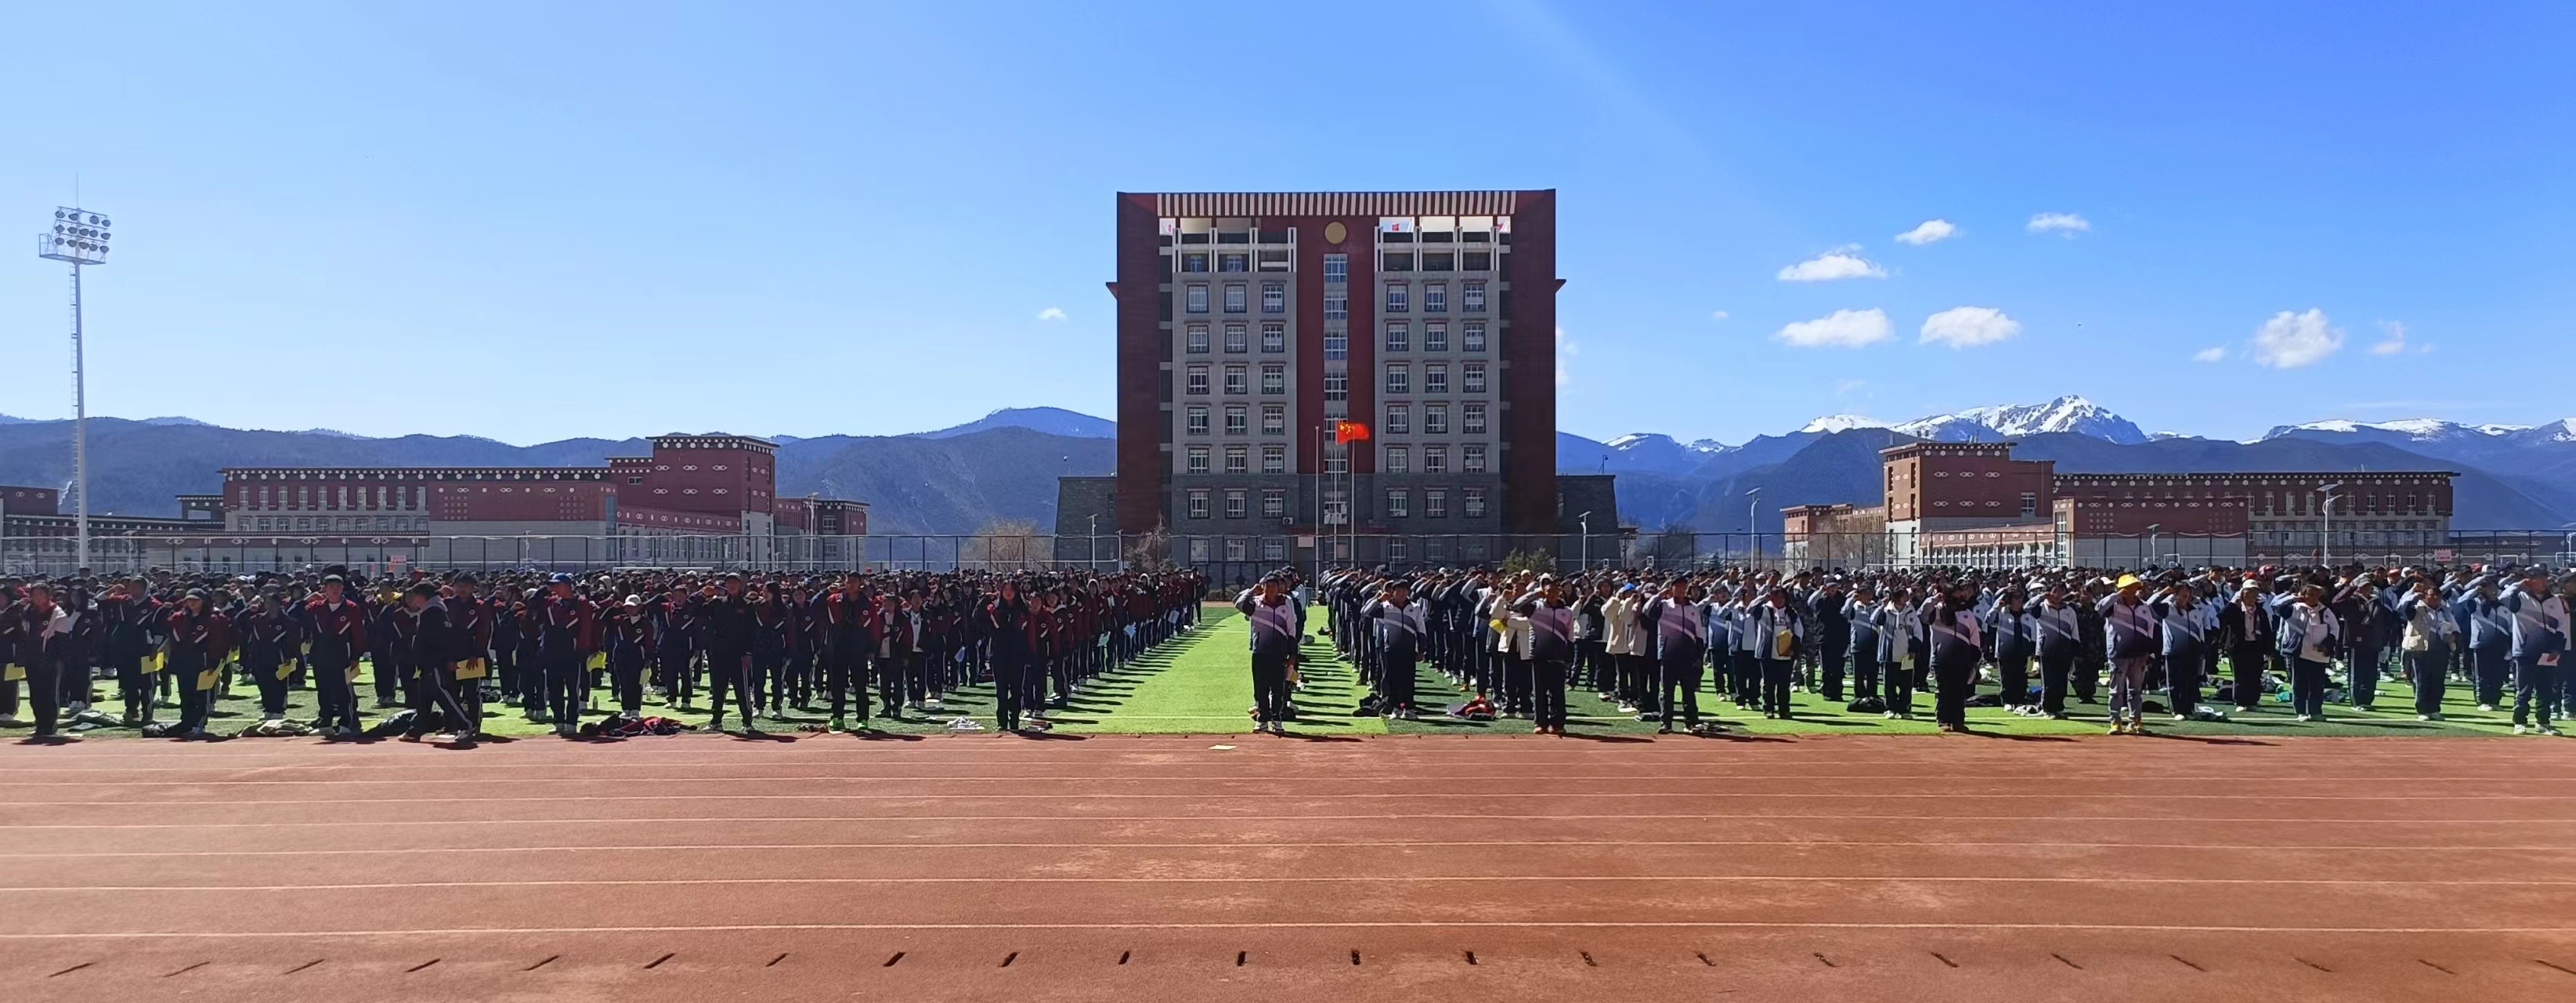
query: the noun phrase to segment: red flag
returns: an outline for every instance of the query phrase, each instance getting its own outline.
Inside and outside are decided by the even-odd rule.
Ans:
[[[1363,441],[1370,438],[1370,429],[1363,423],[1345,420],[1336,420],[1334,427],[1335,444],[1344,444],[1355,441]]]

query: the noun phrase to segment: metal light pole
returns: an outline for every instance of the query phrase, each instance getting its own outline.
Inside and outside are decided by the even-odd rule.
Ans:
[[[1578,514],[1578,522],[1581,535],[1579,541],[1579,554],[1580,570],[1589,571],[1589,562],[1588,553],[1590,536],[1588,526],[1588,519],[1592,512],[1588,511]]]
[[[1090,569],[1096,573],[1098,569],[1096,549],[1098,536],[1097,531],[1097,513],[1087,515],[1088,527],[1086,552]]]
[[[2157,550],[2157,538],[2162,524],[2150,524],[2147,533],[2147,551],[2141,563],[2153,568]]]
[[[1758,510],[1759,488],[1748,491],[1748,533],[1751,555],[1748,567],[1758,567],[1761,553],[1758,529]]]
[[[2320,563],[2329,568],[2332,568],[2331,553],[2331,521],[2333,505],[2339,497],[2340,481],[2320,485],[2318,489],[2324,496],[2323,517],[2320,550],[2321,558]]]
[[[71,207],[57,207],[50,232],[37,234],[38,257],[68,263],[70,274],[70,312],[74,408],[73,451],[76,530],[75,573],[89,565],[89,530],[86,455],[86,423],[81,266],[103,264],[109,249],[111,220],[102,215]]]

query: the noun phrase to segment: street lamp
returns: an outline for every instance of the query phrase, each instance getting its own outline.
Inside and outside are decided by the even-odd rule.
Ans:
[[[1098,569],[1096,549],[1097,545],[1097,513],[1087,515],[1088,527],[1086,552],[1089,560],[1090,569],[1096,573]]]
[[[2320,485],[2318,489],[2324,496],[2324,503],[2320,551],[2322,564],[2331,569],[2331,521],[2333,505],[2340,496],[2338,492],[2342,486],[2339,481]]]
[[[1755,488],[1748,492],[1748,532],[1751,555],[1750,566],[1758,566],[1760,562],[1760,545],[1758,527],[1758,509],[1759,489]]]
[[[2147,550],[2141,563],[2154,568],[2157,551],[2157,538],[2162,524],[2150,524],[2147,529]]]
[[[1588,549],[1590,536],[1588,526],[1588,519],[1592,512],[1586,511],[1578,515],[1578,522],[1581,533],[1579,541],[1579,552],[1580,570],[1589,570]]]
[[[109,251],[111,221],[107,216],[72,207],[59,207],[54,211],[51,230],[37,234],[38,257],[68,263],[70,274],[70,309],[74,407],[73,452],[76,528],[75,573],[89,564],[89,500],[87,491],[85,387],[81,287],[81,266],[103,264]]]

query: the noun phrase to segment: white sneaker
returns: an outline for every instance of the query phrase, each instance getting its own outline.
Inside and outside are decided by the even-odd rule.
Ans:
[[[2478,705],[2478,710],[2485,712],[2493,712],[2497,709],[2497,705],[2482,703]]]
[[[2419,714],[2414,717],[2418,722],[2428,722],[2432,720],[2432,716],[2427,714]]]
[[[2526,725],[2517,724],[2512,726],[2512,734],[2519,735],[2527,734],[2529,730]]]
[[[2188,720],[2188,715],[2177,713],[2171,715],[2171,720],[2178,722],[2180,722]]]

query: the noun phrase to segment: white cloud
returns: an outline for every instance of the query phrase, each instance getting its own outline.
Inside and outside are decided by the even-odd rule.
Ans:
[[[2090,221],[2078,214],[2068,213],[2044,213],[2033,214],[2026,226],[2027,231],[2034,233],[2058,232],[2071,238],[2076,232],[2088,232],[2091,227]]]
[[[2209,347],[2201,350],[2193,354],[2192,360],[2196,362],[2211,363],[2222,361],[2228,356],[2228,350],[2224,347]]]
[[[2376,355],[2391,355],[2403,352],[2410,346],[2407,340],[2408,330],[2402,322],[2394,321],[2380,321],[2379,325],[2386,337],[2370,346],[2369,351]]]
[[[1570,364],[1573,357],[1579,355],[1579,344],[1568,339],[1563,329],[1559,327],[1555,332],[1556,363],[1555,370],[1555,382],[1560,387],[1568,385],[1571,381]]]
[[[2280,311],[2258,328],[2253,338],[2252,351],[2256,362],[2265,366],[2284,369],[2302,367],[2322,360],[2341,349],[2346,332],[2330,326],[2329,318],[2319,309],[2312,308],[2302,313]]]
[[[1919,343],[1944,343],[1955,349],[1989,344],[2009,339],[2021,332],[2022,325],[1999,310],[1987,307],[1963,306],[1932,314],[1922,325]]]
[[[1064,310],[1058,307],[1049,307],[1042,310],[1035,316],[1039,321],[1055,322],[1066,321],[1069,317]]]
[[[1809,348],[1824,347],[1857,348],[1885,340],[1892,335],[1892,326],[1882,310],[1873,308],[1865,310],[1838,310],[1826,317],[1787,324],[1773,335],[1776,340],[1795,347]]]
[[[1925,221],[1909,231],[1892,238],[1901,243],[1917,246],[1925,245],[1954,236],[1957,232],[1957,227],[1946,220],[1937,218]]]
[[[1836,382],[1833,393],[1838,397],[1848,396],[1856,392],[1865,390],[1869,385],[1868,381],[1863,379],[1843,379]]]
[[[1782,268],[1777,274],[1778,280],[1797,282],[1817,282],[1859,277],[1884,278],[1887,273],[1881,266],[1860,256],[1858,245],[1846,245],[1829,251],[1815,258]]]
[[[1729,318],[1729,312],[1724,310],[1717,310],[1712,312],[1711,319],[1714,321],[1723,321]]]

